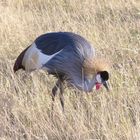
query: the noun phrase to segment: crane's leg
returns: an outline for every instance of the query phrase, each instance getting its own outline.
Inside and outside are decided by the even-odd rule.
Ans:
[[[57,93],[59,85],[59,80],[58,80],[52,90],[52,100],[55,101],[55,97]]]
[[[62,78],[58,80],[52,90],[52,102],[53,100],[52,107],[52,111],[54,107],[54,105],[55,97],[58,91],[59,88],[60,91],[60,95],[59,93],[60,101],[61,105],[64,112],[64,98],[63,94],[64,90],[63,85],[63,79]]]
[[[63,113],[64,111],[64,95],[63,97],[64,90],[63,83],[62,82],[64,81],[60,81],[59,85],[60,91],[60,95],[59,93],[60,97],[60,102],[62,107]]]
[[[52,90],[52,102],[53,100],[52,105],[52,111],[54,107],[54,105],[55,97],[57,93],[59,86],[60,80],[58,80]]]

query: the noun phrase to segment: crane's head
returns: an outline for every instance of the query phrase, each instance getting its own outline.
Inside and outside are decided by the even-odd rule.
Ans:
[[[96,83],[95,81],[96,90],[100,89],[101,85],[105,85],[103,86],[108,90],[109,90],[108,83],[107,82],[109,78],[109,73],[106,71],[101,71],[97,73],[95,77]]]
[[[95,84],[96,90],[101,89],[99,88],[103,85],[108,91],[109,89],[108,85],[109,73],[109,62],[106,61],[106,60],[98,58],[93,58],[95,59],[91,59],[85,60],[84,64],[84,68],[85,74],[88,78],[89,76],[89,79],[94,78],[95,82]]]

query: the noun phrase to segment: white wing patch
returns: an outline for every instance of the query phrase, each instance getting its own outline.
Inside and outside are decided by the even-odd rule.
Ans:
[[[34,42],[31,46],[26,52],[23,59],[22,64],[25,68],[25,70],[29,72],[34,70],[42,68],[42,66],[46,63],[56,55],[62,51],[61,49],[59,52],[58,52],[52,55],[47,55],[42,53],[41,50],[38,49],[35,43]]]

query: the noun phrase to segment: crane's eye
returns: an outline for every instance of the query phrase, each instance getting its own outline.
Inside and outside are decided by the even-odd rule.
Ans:
[[[106,71],[101,71],[100,74],[101,78],[103,81],[107,81],[109,78],[109,73]]]

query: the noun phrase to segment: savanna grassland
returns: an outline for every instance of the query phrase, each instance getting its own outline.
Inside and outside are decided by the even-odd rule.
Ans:
[[[140,1],[138,0],[1,0],[0,3],[0,140],[83,140],[140,140]],[[16,58],[22,50],[32,43],[36,37],[44,33],[54,31],[71,31],[79,34],[83,36],[96,48],[98,55],[106,57],[111,61],[112,65],[111,69],[110,84],[111,89],[109,93],[103,88],[99,91],[93,91],[93,93],[83,94],[75,93],[75,91],[66,87],[64,96],[65,100],[65,111],[63,114],[60,104],[58,95],[55,104],[55,108],[52,114],[51,105],[52,101],[50,96],[51,90],[55,82],[55,78],[51,76],[47,76],[46,72],[42,71],[36,71],[31,74],[26,73],[22,70],[14,74],[12,68]]]

